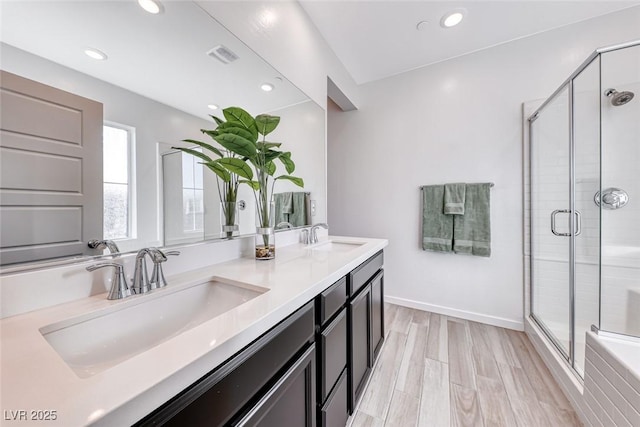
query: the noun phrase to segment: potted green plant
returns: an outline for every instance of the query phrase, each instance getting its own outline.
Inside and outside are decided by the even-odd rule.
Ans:
[[[253,189],[256,203],[256,259],[273,259],[275,255],[275,242],[274,223],[275,219],[274,204],[272,199],[275,182],[279,180],[288,180],[301,187],[305,186],[303,179],[291,175],[295,169],[295,164],[291,158],[291,152],[280,150],[281,143],[267,141],[266,137],[277,128],[281,117],[264,114],[254,117],[244,110],[238,107],[230,107],[222,110],[226,121],[212,116],[218,124],[217,129],[209,134],[218,144],[238,156],[231,161],[217,162],[228,171],[239,176],[238,183],[248,185]],[[276,159],[285,167],[286,174],[276,175],[277,170]]]

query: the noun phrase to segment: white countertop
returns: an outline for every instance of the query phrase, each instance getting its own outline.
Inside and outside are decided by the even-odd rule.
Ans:
[[[270,289],[244,304],[88,378],[79,378],[44,338],[39,330],[45,326],[97,311],[116,311],[149,295],[142,295],[109,302],[103,294],[3,319],[0,323],[1,341],[1,358],[0,362],[2,425],[40,425],[77,426],[90,424],[99,425],[128,425],[137,421],[217,366],[387,245],[387,240],[330,236],[331,241],[363,243],[349,252],[318,252],[300,244],[277,248],[276,260],[267,261],[242,258],[167,278],[170,286],[152,293],[220,277]],[[33,420],[31,411],[55,411],[56,421]],[[25,411],[26,419],[10,420],[21,415],[18,411]]]

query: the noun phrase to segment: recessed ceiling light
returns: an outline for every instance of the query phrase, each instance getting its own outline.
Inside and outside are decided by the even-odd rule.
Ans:
[[[97,60],[106,60],[108,57],[105,53],[97,49],[93,48],[85,48],[84,53],[91,58]]]
[[[447,28],[453,27],[459,24],[463,19],[466,11],[463,9],[456,9],[445,14],[441,19],[440,23],[442,27]]]
[[[264,9],[266,10],[263,10],[259,17],[259,22],[263,28],[268,29],[272,27],[275,23],[277,21],[277,17],[276,13],[272,10],[268,9]]]
[[[218,105],[214,104],[211,104],[207,105],[208,108],[212,110],[215,110],[219,108]]]
[[[163,12],[164,10],[163,6],[161,2],[157,0],[138,0],[138,4],[146,11],[152,14],[159,14]]]
[[[274,86],[272,84],[268,83],[264,83],[261,85],[261,89],[266,92],[269,92],[273,90],[274,88]]]

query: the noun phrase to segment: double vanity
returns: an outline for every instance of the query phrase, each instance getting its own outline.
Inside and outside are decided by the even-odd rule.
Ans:
[[[387,240],[332,237],[315,245],[293,244],[279,248],[275,261],[259,261],[244,257],[168,276],[169,286],[149,293],[109,302],[104,293],[2,319],[2,408],[7,425],[24,410],[27,419],[15,419],[15,425],[43,421],[29,418],[29,411],[50,411],[52,425],[238,425],[343,426],[358,401],[383,341],[383,251]]]

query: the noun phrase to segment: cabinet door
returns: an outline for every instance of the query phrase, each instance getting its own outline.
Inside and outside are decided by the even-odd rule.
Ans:
[[[352,414],[359,396],[362,392],[371,369],[372,362],[371,357],[370,321],[371,315],[370,311],[371,303],[371,286],[367,285],[349,304],[349,330],[350,334],[349,344],[349,385],[348,389],[349,399],[349,410]]]
[[[318,334],[318,342],[319,346],[318,351],[319,376],[318,381],[318,402],[322,405],[329,394],[346,366],[347,360],[347,320],[346,311],[344,308],[334,320],[323,330]]]
[[[260,399],[255,405],[245,412],[241,419],[231,423],[232,426],[245,427],[255,426],[270,427],[311,427],[316,425],[315,414],[315,397],[314,388],[315,368],[314,363],[316,346],[312,345],[277,381]]]
[[[308,303],[224,364],[218,367],[138,423],[135,426],[148,426],[163,425],[179,427],[185,426],[194,427],[204,426],[209,427],[228,425],[230,419],[237,418],[237,414],[257,399],[256,395],[273,383],[280,373],[287,368],[303,348],[307,348],[307,343],[313,342],[315,328],[313,303]]]
[[[339,378],[337,383],[331,394],[327,399],[326,403],[320,408],[319,423],[319,427],[339,427],[346,426],[348,418],[347,399],[347,381],[346,370],[344,370]]]
[[[381,269],[372,280],[371,283],[371,302],[372,324],[371,328],[372,336],[372,344],[373,350],[372,365],[377,357],[384,341],[384,304],[383,291],[384,273]]]

